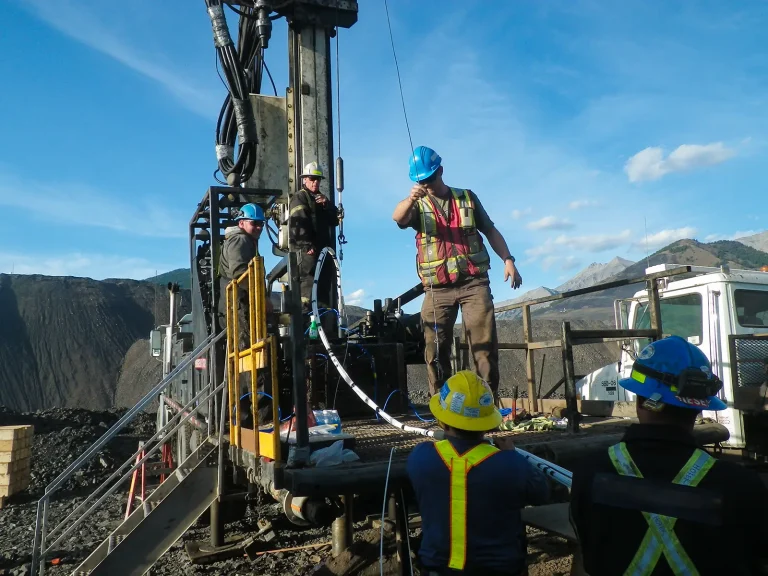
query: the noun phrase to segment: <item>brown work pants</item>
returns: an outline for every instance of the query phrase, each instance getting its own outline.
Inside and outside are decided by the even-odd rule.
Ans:
[[[496,396],[499,384],[498,355],[498,343],[493,301],[488,277],[470,279],[454,285],[426,288],[421,313],[422,322],[425,336],[425,356],[430,394],[434,395],[451,374],[451,353],[454,327],[460,308],[462,315],[462,321],[467,333],[467,340],[474,359],[475,369],[479,377],[486,381]],[[435,325],[437,329],[437,346],[435,342]]]

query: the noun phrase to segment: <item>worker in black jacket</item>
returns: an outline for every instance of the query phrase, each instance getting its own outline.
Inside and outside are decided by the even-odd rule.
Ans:
[[[696,347],[676,335],[650,344],[640,352],[628,378],[620,380],[619,385],[636,394],[638,424],[630,425],[621,442],[593,458],[582,462],[574,471],[571,498],[571,520],[581,544],[585,571],[591,576],[640,575],[742,575],[765,574],[768,557],[768,492],[755,472],[735,463],[715,459],[696,444],[693,435],[695,421],[701,410],[718,411],[728,407],[717,395],[723,384],[712,372],[708,358]]]
[[[298,251],[298,262],[301,281],[301,296],[302,306],[305,312],[311,310],[311,297],[317,259],[319,252],[333,243],[333,228],[339,224],[339,211],[320,190],[320,181],[325,177],[317,162],[312,162],[306,165],[302,175],[302,187],[290,200],[290,236],[294,245]]]

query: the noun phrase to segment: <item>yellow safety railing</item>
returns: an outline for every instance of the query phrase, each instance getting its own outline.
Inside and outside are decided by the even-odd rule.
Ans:
[[[263,258],[257,256],[249,264],[246,272],[228,284],[226,290],[227,334],[227,370],[230,426],[230,444],[255,454],[276,460],[280,460],[279,411],[279,394],[277,344],[275,337],[267,334],[266,319],[266,290]],[[260,371],[270,370],[273,432],[259,432],[258,397],[257,380]],[[250,374],[250,390],[253,430],[241,428],[240,405],[240,374]],[[248,340],[245,349],[240,347],[240,291],[247,291],[248,311]]]

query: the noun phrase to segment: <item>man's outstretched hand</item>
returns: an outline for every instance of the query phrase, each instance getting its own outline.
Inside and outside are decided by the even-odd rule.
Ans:
[[[505,260],[505,275],[504,280],[505,282],[512,278],[511,286],[514,290],[520,287],[522,283],[522,278],[516,268],[514,263],[510,260]]]

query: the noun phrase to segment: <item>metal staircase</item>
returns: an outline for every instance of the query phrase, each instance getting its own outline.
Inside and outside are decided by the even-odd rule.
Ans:
[[[222,474],[223,440],[227,388],[226,380],[214,387],[210,382],[184,406],[176,405],[176,413],[145,443],[58,524],[49,527],[49,506],[52,499],[70,478],[93,458],[128,424],[146,407],[161,396],[173,382],[184,374],[198,358],[203,357],[226,333],[210,336],[183,360],[99,439],[51,483],[38,503],[32,556],[31,575],[36,576],[44,574],[47,556],[130,478],[134,471],[139,468],[184,426],[195,426],[201,437],[198,447],[126,518],[114,530],[72,573],[78,575],[143,575],[220,495],[220,479]],[[206,405],[208,409],[207,425],[199,413]],[[218,427],[213,426],[213,414],[218,414]]]
[[[217,496],[217,467],[207,465],[207,461],[216,449],[216,445],[206,441],[194,452],[125,520],[102,543],[73,573],[79,575],[114,575],[119,574],[142,575],[168,550],[213,502]]]

